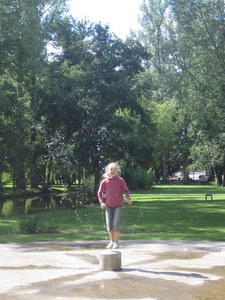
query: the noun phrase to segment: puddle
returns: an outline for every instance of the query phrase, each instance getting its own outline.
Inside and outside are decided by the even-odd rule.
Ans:
[[[100,242],[70,242],[65,242],[61,243],[57,242],[57,243],[52,242],[48,242],[38,243],[32,242],[24,244],[18,244],[18,247],[21,249],[19,250],[34,252],[40,251],[38,252],[59,251],[66,251],[81,250],[83,249],[88,250],[105,249],[105,248],[107,244],[108,243],[99,241]]]
[[[1,300],[16,299],[30,300],[31,299],[88,299],[125,299],[174,300],[179,298],[183,300],[225,300],[225,280],[208,282],[202,286],[189,286],[189,285],[176,282],[159,279],[150,279],[143,276],[130,275],[124,274],[121,271],[118,278],[109,279],[98,281],[92,281],[88,283],[76,284],[76,281],[88,275],[63,277],[59,280],[49,280],[48,282],[44,283],[33,284],[26,289],[21,288],[19,293],[15,293],[14,297],[10,298],[4,297],[0,297]],[[29,290],[33,292],[32,296],[25,292]],[[71,282],[72,279],[74,284],[64,284],[67,282]]]
[[[222,252],[220,248],[214,247],[197,247],[187,248],[183,251],[171,251],[171,248],[166,249],[169,251],[160,252],[160,249],[154,248],[155,252],[150,248],[141,249],[137,248],[133,249],[125,248],[123,250],[122,270],[117,272],[101,272],[98,267],[99,263],[99,249],[105,248],[105,242],[99,241],[94,242],[82,242],[46,243],[41,245],[33,243],[27,244],[17,248],[22,263],[17,267],[11,266],[7,264],[2,264],[0,271],[4,272],[5,276],[11,277],[15,274],[8,292],[0,293],[0,300],[51,300],[106,299],[110,300],[127,299],[172,300],[180,299],[185,300],[225,300],[225,260],[223,266],[217,264],[220,258],[224,260],[224,253],[219,254],[216,252]],[[35,265],[35,261],[28,259],[30,258],[35,259],[43,256],[45,258],[40,266]],[[50,277],[43,278],[41,274],[45,274],[49,271]],[[17,285],[13,286],[21,277],[25,278]],[[54,254],[61,264],[55,264]],[[26,279],[33,276],[32,281]],[[34,253],[33,251],[39,251],[43,253]],[[199,258],[202,264],[197,263]],[[177,260],[176,265],[172,260]],[[215,264],[212,263],[215,257]],[[61,251],[61,255],[60,253],[53,251]],[[49,254],[45,251],[50,251]],[[49,255],[50,260],[47,259]]]
[[[197,259],[201,258],[207,254],[208,253],[200,252],[181,251],[178,251],[174,252],[168,252],[158,253],[154,254],[158,257],[156,257],[150,262],[155,262],[163,260],[175,260],[173,259],[188,260]]]
[[[87,243],[74,243],[72,246],[71,244],[65,245],[57,245],[57,247],[56,249],[61,251],[62,250],[68,251],[69,250],[73,250],[88,249],[92,250],[93,249],[105,249],[107,243],[99,242],[94,242],[96,243],[90,242],[92,243],[85,242]]]
[[[80,257],[78,258],[86,262],[93,264],[99,264],[99,260],[96,256],[92,255],[84,254],[68,254],[71,256]]]
[[[207,284],[202,288],[198,289],[190,299],[203,300],[224,300],[225,298],[225,281],[223,278],[222,280],[214,282],[215,281],[207,282]]]

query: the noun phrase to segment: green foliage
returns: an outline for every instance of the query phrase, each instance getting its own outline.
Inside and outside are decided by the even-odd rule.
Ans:
[[[122,161],[126,166],[129,162],[134,169],[142,168],[153,169],[158,179],[161,175],[165,181],[169,175],[182,167],[185,175],[188,165],[214,169],[221,185],[225,170],[224,107],[225,83],[224,61],[225,53],[224,22],[224,1],[207,0],[203,1],[169,0],[143,1],[141,22],[142,30],[138,35],[123,41],[110,32],[110,27],[62,16],[66,9],[66,0],[46,1],[5,0],[1,3],[0,18],[0,143],[0,173],[3,184],[10,180],[4,175],[9,173],[14,188],[23,191],[30,187],[36,189],[40,186],[49,191],[52,184],[59,182],[69,186],[79,178],[94,176],[94,187],[96,188],[103,165],[112,160]],[[139,188],[151,186],[141,174],[135,174],[136,180],[130,185]],[[46,42],[50,42],[61,50],[51,57],[47,55]],[[27,203],[26,212],[30,211],[30,204]]]
[[[122,171],[122,176],[125,180],[129,188],[129,189],[133,190],[140,189],[150,189],[154,184],[155,178],[154,174],[151,170],[147,171],[139,168],[134,170],[130,169],[127,168]]]
[[[41,217],[33,216],[29,216],[31,217],[27,217],[20,220],[19,225],[19,233],[28,234],[47,233],[54,233],[58,231],[57,226],[56,224],[50,223],[43,223],[40,218]]]
[[[183,81],[181,93],[184,97],[184,100],[178,102],[185,106],[190,120],[189,129],[189,135],[193,142],[193,147],[191,147],[191,158],[195,166],[207,168],[210,166],[215,172],[221,184],[222,180],[221,176],[225,172],[224,168],[225,156],[220,154],[224,152],[225,145],[224,140],[224,95],[224,64],[221,58],[225,53],[225,47],[224,30],[223,26],[225,18],[224,11],[224,2],[211,0],[201,1],[191,1],[186,5],[187,2],[183,0],[177,1],[170,1],[174,19],[177,25],[177,43],[178,47],[175,51],[179,50],[180,62],[180,67],[186,77],[181,81]]]
[[[15,214],[14,209],[14,205],[13,201],[9,200],[5,202],[4,201],[1,212],[1,216],[11,216]]]
[[[22,233],[37,233],[39,228],[39,222],[37,217],[33,217],[31,218],[21,219],[19,223],[19,232]]]
[[[11,174],[8,172],[3,172],[2,175],[1,182],[5,185],[6,185],[12,182]]]
[[[146,82],[151,82],[146,93],[143,85],[142,101],[145,107],[152,108],[152,101],[159,103],[170,103],[175,101],[175,110],[171,116],[173,123],[168,124],[168,120],[164,117],[156,121],[156,136],[153,142],[155,147],[153,152],[154,158],[153,168],[156,172],[161,171],[163,177],[167,177],[170,170],[177,171],[181,166],[187,179],[186,171],[189,163],[206,169],[210,166],[220,178],[222,183],[221,175],[225,172],[224,166],[225,159],[223,155],[225,146],[223,135],[225,130],[224,125],[224,63],[222,58],[225,54],[224,23],[225,18],[224,11],[224,2],[211,0],[201,1],[169,0],[154,0],[142,2],[142,31],[138,37],[145,43],[147,49],[152,53],[146,73],[142,77],[142,83],[145,75]],[[167,129],[168,134],[164,134],[162,125]],[[164,164],[163,171],[159,170],[160,164]],[[173,131],[174,125],[177,130]],[[160,112],[158,107],[156,113]],[[164,156],[160,155],[160,150]]]

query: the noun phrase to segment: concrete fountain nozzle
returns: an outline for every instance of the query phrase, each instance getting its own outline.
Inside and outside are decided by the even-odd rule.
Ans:
[[[100,264],[100,270],[103,271],[120,271],[121,269],[121,252],[119,251],[105,251],[101,253],[100,254],[100,260],[99,258]]]

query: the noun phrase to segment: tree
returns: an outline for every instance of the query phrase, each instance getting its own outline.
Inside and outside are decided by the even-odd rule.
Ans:
[[[153,119],[155,123],[156,129],[157,134],[154,140],[154,153],[153,158],[154,156],[153,162],[154,161],[153,167],[156,173],[158,178],[162,177],[163,182],[167,182],[168,176],[170,174],[169,165],[170,157],[176,152],[176,148],[174,146],[178,141],[178,129],[175,121],[176,111],[176,107],[172,101],[168,101],[161,104],[159,103],[154,103],[153,114]]]
[[[177,26],[177,43],[179,46],[178,50],[185,49],[187,55],[185,67],[180,65],[184,69],[186,81],[188,89],[188,102],[186,106],[189,106],[189,115],[191,120],[190,131],[191,136],[195,143],[191,150],[192,157],[195,167],[203,168],[203,161],[205,161],[205,168],[211,167],[218,176],[219,184],[223,176],[225,163],[220,155],[224,150],[224,141],[223,137],[224,131],[223,121],[224,111],[224,82],[225,58],[224,45],[225,41],[224,36],[224,22],[225,10],[224,1],[216,1],[212,0],[202,1],[189,1],[188,4],[184,1],[180,0],[178,1],[171,1],[171,4]],[[208,157],[211,157],[211,164],[208,163]]]
[[[45,29],[43,23],[46,25],[53,16],[65,1],[42,1],[38,0],[32,1],[13,1],[3,0],[0,5],[0,25],[1,29],[0,36],[1,58],[0,69],[0,73],[2,77],[10,89],[14,107],[7,108],[12,112],[8,116],[8,123],[10,134],[10,140],[8,144],[7,155],[13,171],[14,187],[21,189],[26,189],[26,165],[28,164],[32,167],[33,162],[31,151],[33,142],[32,139],[35,126],[30,125],[34,123],[33,116],[33,112],[36,104],[35,93],[37,76],[40,72],[40,69],[43,61],[46,39]]]
[[[148,57],[141,44],[130,39],[124,42],[109,32],[109,26],[103,27],[99,24],[91,24],[84,22],[78,22],[71,18],[66,18],[55,24],[56,35],[55,39],[56,45],[61,48],[61,52],[50,65],[52,72],[48,80],[49,88],[45,87],[45,95],[43,99],[43,114],[47,113],[50,127],[62,131],[74,145],[74,155],[87,172],[87,174],[95,176],[95,190],[97,187],[102,167],[110,160],[117,160],[123,158],[125,150],[128,149],[124,136],[124,132],[131,132],[133,127],[124,116],[128,114],[134,118],[144,117],[144,111],[137,102],[137,95],[133,87],[135,75],[143,70],[142,61]],[[51,114],[49,114],[50,108],[51,104]],[[122,113],[126,110],[126,114]]]
[[[142,7],[142,15],[141,22],[143,29],[139,37],[152,55],[147,67],[146,77],[150,82],[150,91],[141,99],[145,104],[149,98],[149,109],[154,101],[161,102],[175,100],[177,113],[175,117],[178,130],[176,134],[178,138],[173,148],[179,157],[180,165],[183,169],[187,179],[188,163],[202,168],[202,162],[207,160],[206,158],[208,151],[202,151],[202,146],[209,150],[210,141],[217,145],[216,149],[213,145],[210,152],[215,154],[214,161],[218,158],[215,149],[222,152],[224,148],[223,142],[224,124],[223,120],[224,112],[224,41],[224,1],[209,0],[205,1],[187,1],[181,0],[173,1],[154,0],[156,1],[144,1]],[[221,177],[225,165],[220,156],[220,165],[210,166]],[[196,152],[206,157],[196,156]],[[221,148],[217,148],[219,139]],[[198,147],[201,151],[197,151]]]
[[[165,183],[168,177],[172,171],[177,171],[182,165],[178,165],[178,161],[184,153],[183,149],[177,146],[183,141],[184,133],[182,129],[182,124],[176,124],[179,118],[177,111],[180,107],[176,103],[176,96],[177,90],[181,81],[181,77],[174,65],[174,42],[175,30],[172,18],[170,14],[168,1],[155,0],[153,1],[144,1],[142,7],[142,12],[141,21],[142,29],[137,37],[145,46],[151,55],[149,60],[145,67],[145,71],[140,78],[141,90],[141,94],[140,101],[145,108],[152,116],[156,129],[153,141],[154,147],[153,158],[153,167],[157,174],[157,178],[162,177]]]

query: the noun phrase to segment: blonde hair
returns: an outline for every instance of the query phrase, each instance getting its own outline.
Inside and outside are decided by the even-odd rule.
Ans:
[[[105,173],[103,175],[104,178],[108,178],[109,176],[109,170],[112,166],[116,168],[117,174],[115,175],[120,176],[121,172],[121,169],[118,163],[116,162],[112,162],[108,164],[105,168]]]

